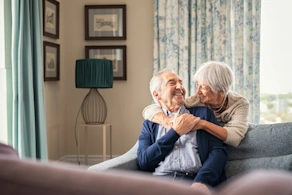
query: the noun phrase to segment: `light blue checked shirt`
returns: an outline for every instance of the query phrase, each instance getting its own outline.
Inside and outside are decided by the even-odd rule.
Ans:
[[[194,173],[196,174],[202,166],[199,155],[197,147],[197,143],[196,136],[197,131],[192,131],[187,134],[181,136],[176,142],[174,147],[172,151],[164,160],[160,162],[153,175],[165,175],[168,173],[176,172]],[[168,130],[161,125],[160,124],[157,136],[157,140],[164,136],[167,131]],[[181,114],[190,112],[184,107],[186,106],[181,106],[179,113]],[[163,109],[164,113],[169,116],[173,116],[175,114]]]

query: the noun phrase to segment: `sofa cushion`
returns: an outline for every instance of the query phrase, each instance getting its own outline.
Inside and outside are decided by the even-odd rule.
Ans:
[[[257,158],[245,159],[241,160],[227,161],[226,168],[226,174],[227,178],[233,177],[233,176],[248,172],[254,170],[285,170],[292,171],[292,154],[288,155],[275,157],[267,157]]]
[[[91,171],[102,171],[111,169],[130,170],[134,170],[138,171],[141,170],[137,162],[137,156],[138,140],[133,147],[128,151],[122,155],[117,157],[94,165],[89,167],[88,170]]]
[[[250,125],[246,136],[238,147],[227,146],[228,160],[237,160],[254,158],[283,156],[285,155],[292,154],[291,139],[292,141],[292,122],[287,122],[289,123],[268,124],[254,125]]]

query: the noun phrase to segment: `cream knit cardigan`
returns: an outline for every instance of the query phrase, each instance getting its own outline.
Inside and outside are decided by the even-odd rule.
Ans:
[[[228,95],[228,102],[226,110],[219,114],[214,113],[218,121],[225,123],[223,127],[227,132],[227,139],[223,142],[229,145],[234,147],[238,146],[243,138],[244,138],[248,128],[248,120],[249,104],[247,99],[236,93],[232,91],[229,91],[227,97]],[[142,114],[144,118],[151,121],[155,114],[162,112],[160,105],[156,104],[151,104],[144,109]],[[187,98],[185,103],[186,107],[200,106],[204,106],[204,104],[200,103],[198,95],[194,95]]]

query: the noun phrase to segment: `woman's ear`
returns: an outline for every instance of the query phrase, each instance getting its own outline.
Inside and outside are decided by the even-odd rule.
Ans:
[[[222,91],[219,91],[219,94],[224,97],[225,95],[224,90],[220,90]]]

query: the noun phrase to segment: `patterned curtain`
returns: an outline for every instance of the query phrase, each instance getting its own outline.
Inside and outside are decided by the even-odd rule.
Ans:
[[[259,81],[260,47],[260,14],[261,0],[232,0],[228,1],[224,0],[154,0],[155,4],[154,9],[154,45],[153,74],[164,68],[170,68],[176,71],[182,77],[184,85],[187,89],[188,95],[195,94],[195,84],[193,81],[193,76],[200,65],[205,62],[212,60],[225,62],[230,65],[235,74],[235,82],[232,90],[233,90],[247,98],[250,103],[249,121],[255,123],[259,123],[260,103]]]

